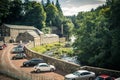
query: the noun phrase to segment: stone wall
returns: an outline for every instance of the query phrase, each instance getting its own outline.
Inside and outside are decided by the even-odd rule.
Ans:
[[[63,61],[59,59],[54,58],[44,55],[41,54],[33,51],[29,49],[27,48],[29,47],[25,47],[25,52],[30,59],[33,58],[41,58],[45,60],[46,62],[55,66],[56,66],[56,69],[63,71],[65,73],[70,73],[80,69],[80,65],[74,64],[67,62]]]
[[[96,75],[105,74],[107,74],[117,78],[118,77],[120,77],[120,71],[107,69],[95,67],[88,66],[84,66],[80,68],[82,69],[86,69],[84,70],[92,71],[96,73]]]
[[[33,51],[28,48],[32,48],[33,46],[33,44],[28,44],[30,45],[25,46],[25,51],[29,58],[36,58],[34,57],[38,58],[42,58],[43,59],[48,63],[55,65],[57,69],[61,70],[62,71],[67,74],[75,71],[78,70],[82,69],[95,72],[97,76],[98,75],[103,74],[107,74],[117,78],[118,77],[120,77],[120,71],[113,70],[101,68],[88,66],[83,66],[81,67],[80,65],[74,64],[60,60],[61,59],[58,59],[44,55],[41,54]]]
[[[10,37],[6,37],[2,36],[4,37],[0,37],[0,41],[4,41],[5,43],[9,43],[11,41],[8,41],[12,38]]]
[[[60,39],[59,37],[59,42],[65,42],[66,40],[66,38],[65,37],[61,37]]]
[[[52,36],[50,36],[42,35],[41,38],[41,44],[48,44],[56,42],[59,42],[59,36],[58,35],[54,36],[53,36],[50,34],[48,34]]]

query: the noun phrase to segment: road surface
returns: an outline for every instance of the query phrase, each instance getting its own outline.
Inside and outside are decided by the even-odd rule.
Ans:
[[[12,48],[16,46],[17,45],[9,44],[4,50],[0,50],[0,64],[1,64],[3,69],[7,70],[8,69],[12,70],[12,72],[18,73],[22,72],[24,75],[25,73],[35,76],[43,76],[48,78],[52,78],[53,79],[54,77],[54,80],[64,80],[64,76],[65,74],[61,71],[57,70],[54,72],[45,72],[37,73],[33,73],[33,67],[22,67],[23,62],[28,60],[26,59],[12,60],[11,61],[12,56],[16,55],[11,53]],[[37,78],[36,80],[38,80]]]

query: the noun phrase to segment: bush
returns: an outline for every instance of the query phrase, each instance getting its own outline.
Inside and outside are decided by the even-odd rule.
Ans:
[[[46,48],[42,46],[39,46],[31,49],[37,52],[43,53],[47,51],[47,49]]]
[[[59,48],[58,50],[54,52],[54,54],[59,55],[66,54],[70,56],[74,55],[73,54],[73,50],[70,48]]]
[[[68,54],[66,55],[72,56],[73,54],[73,49],[71,48],[67,48],[69,47],[65,48],[64,45],[65,44],[57,43],[52,43],[54,44],[50,44],[39,46],[31,49],[37,52],[44,53],[47,51],[54,49],[54,53],[53,51],[55,57],[58,57],[64,54]]]

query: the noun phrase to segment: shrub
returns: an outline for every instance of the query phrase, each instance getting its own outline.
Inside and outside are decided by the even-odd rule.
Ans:
[[[42,46],[39,46],[31,49],[37,52],[43,53],[47,51],[47,49],[46,48]]]

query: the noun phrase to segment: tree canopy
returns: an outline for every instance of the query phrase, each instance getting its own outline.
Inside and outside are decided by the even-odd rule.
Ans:
[[[80,12],[77,16],[74,23],[77,26],[75,30],[76,38],[77,38],[74,44],[74,50],[77,54],[78,55],[78,59],[81,63],[83,65],[89,65],[94,66],[107,68],[111,69],[115,69],[119,70],[120,64],[119,60],[120,52],[119,53],[120,46],[119,48],[120,42],[119,44],[120,36],[120,25],[119,21],[120,7],[119,8],[120,2],[117,0],[108,0],[105,5],[101,6],[94,10],[92,10],[88,12]]]
[[[43,7],[40,3],[39,3],[34,2],[30,4],[33,4],[30,10],[26,12],[24,20],[25,20],[25,24],[28,25],[33,25],[39,29],[43,29],[41,28],[45,27],[46,16],[46,12],[44,11]]]

